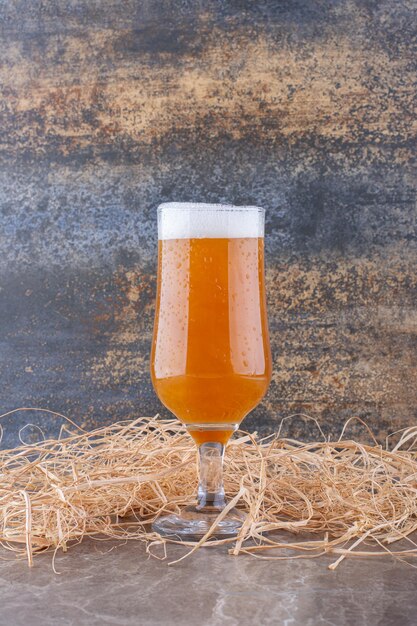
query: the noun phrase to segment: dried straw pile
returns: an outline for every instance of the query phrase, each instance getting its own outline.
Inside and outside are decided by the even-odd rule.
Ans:
[[[216,543],[229,543],[231,554],[250,553],[264,558],[313,557],[323,553],[337,555],[330,568],[334,569],[346,556],[393,554],[400,558],[417,557],[417,546],[409,535],[417,528],[417,427],[401,432],[397,445],[382,447],[377,444],[365,445],[344,438],[307,444],[274,436],[262,440],[253,435],[241,433],[228,445],[225,472],[225,486],[229,497],[248,513],[238,537]],[[31,566],[34,554],[47,549],[64,549],[87,536],[145,540],[151,546],[164,541],[143,524],[166,512],[175,511],[193,501],[196,488],[196,449],[190,438],[177,421],[157,418],[141,418],[135,421],[122,422],[86,433],[70,434],[63,429],[59,438],[0,452],[0,539],[4,547],[26,557]],[[270,532],[276,530],[290,531],[284,543]],[[407,546],[392,551],[389,545],[406,538]],[[201,543],[190,545],[192,553]],[[296,540],[293,533],[301,533]]]

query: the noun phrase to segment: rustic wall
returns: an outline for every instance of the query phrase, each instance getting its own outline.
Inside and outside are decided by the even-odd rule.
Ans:
[[[22,406],[42,406],[61,411],[89,426],[127,416],[156,413],[161,408],[150,386],[148,362],[155,290],[156,233],[155,208],[160,201],[189,200],[259,204],[267,208],[267,259],[268,293],[275,371],[268,397],[246,422],[247,428],[275,429],[283,416],[302,411],[318,417],[328,432],[335,432],[349,415],[366,417],[379,435],[416,421],[416,297],[415,112],[417,5],[411,0],[238,0],[227,2],[216,0],[5,0],[1,3],[0,112],[1,299],[0,326],[1,410]],[[29,420],[23,413],[8,421],[9,433]],[[311,435],[314,427],[295,421],[291,432]],[[51,433],[54,421],[46,416],[30,416]]]

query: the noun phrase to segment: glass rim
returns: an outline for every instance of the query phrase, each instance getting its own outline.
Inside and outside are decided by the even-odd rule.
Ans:
[[[157,209],[158,213],[159,213],[165,210],[188,210],[191,212],[204,211],[233,212],[244,212],[248,213],[252,212],[265,213],[265,208],[254,205],[244,205],[240,206],[236,205],[219,203],[181,202],[164,202],[159,205]]]

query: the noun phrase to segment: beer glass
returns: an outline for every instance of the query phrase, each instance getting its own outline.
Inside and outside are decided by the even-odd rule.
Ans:
[[[222,470],[225,445],[242,420],[260,401],[266,392],[271,378],[271,363],[264,284],[264,210],[260,208],[196,203],[165,203],[158,207],[158,279],[156,309],[151,358],[151,375],[154,388],[162,403],[184,424],[198,446],[199,480],[197,503],[184,509],[180,515],[172,514],[157,519],[152,527],[161,534],[192,540],[201,538],[212,525],[226,505],[223,485]],[[222,537],[235,535],[242,523],[242,515],[232,509],[216,526],[214,536]]]

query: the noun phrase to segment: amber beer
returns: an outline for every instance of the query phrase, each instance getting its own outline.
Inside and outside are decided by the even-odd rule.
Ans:
[[[248,412],[257,405],[267,390],[271,376],[271,366],[264,284],[264,211],[255,207],[232,207],[215,205],[170,203],[160,206],[158,216],[159,250],[157,303],[151,361],[151,376],[157,394],[166,407],[182,421],[198,444],[205,442],[226,442]]]

